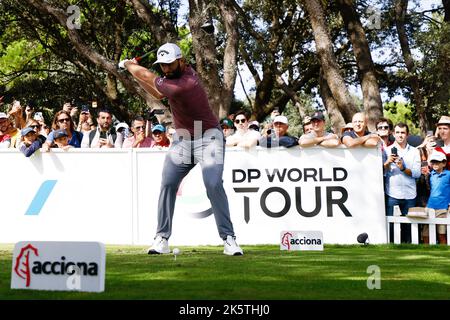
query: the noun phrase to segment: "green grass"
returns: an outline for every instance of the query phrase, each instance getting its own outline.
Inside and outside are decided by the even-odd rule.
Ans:
[[[222,247],[207,246],[203,247],[180,247],[181,253],[175,262],[173,255],[151,256],[145,254],[144,247],[128,246],[107,246],[105,293],[56,292],[21,290],[10,290],[10,284],[12,257],[12,245],[0,245],[0,299],[168,299],[173,300],[208,299],[243,299],[247,300],[312,299],[450,299],[450,249],[446,246],[383,245],[379,246],[326,246],[323,252],[280,251],[278,246],[273,245],[261,246],[243,246],[246,255],[238,257],[230,257],[222,254]],[[369,265],[379,265],[381,272],[381,290],[370,290],[366,287],[369,275],[366,271]]]

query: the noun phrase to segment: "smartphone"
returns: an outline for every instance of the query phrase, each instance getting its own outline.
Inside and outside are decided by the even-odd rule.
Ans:
[[[107,135],[106,132],[100,132],[100,139],[107,139]]]
[[[94,101],[92,103],[92,108],[95,108],[93,109],[97,108],[97,103],[98,102]]]
[[[391,148],[391,154],[395,156],[398,156],[397,148],[395,146]]]
[[[427,132],[427,136],[433,136],[434,134],[435,133],[431,130],[430,130],[428,131]]]

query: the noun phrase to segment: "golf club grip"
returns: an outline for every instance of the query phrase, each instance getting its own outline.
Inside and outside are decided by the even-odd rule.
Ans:
[[[140,61],[151,53],[151,52],[152,51],[148,52],[141,56],[135,58],[135,59],[138,63]]]

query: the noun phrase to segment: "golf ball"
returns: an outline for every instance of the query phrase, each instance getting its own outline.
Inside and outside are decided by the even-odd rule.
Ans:
[[[173,254],[176,255],[177,255],[181,252],[180,251],[178,248],[174,248],[173,250]]]

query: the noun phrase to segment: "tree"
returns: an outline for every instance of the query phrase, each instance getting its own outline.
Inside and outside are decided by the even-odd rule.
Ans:
[[[317,54],[323,71],[323,75],[326,81],[338,108],[346,122],[350,122],[353,115],[357,110],[346,86],[343,78],[340,72],[338,63],[332,49],[333,47],[326,23],[323,9],[320,2],[317,0],[305,0],[304,3],[309,16],[315,40]]]
[[[368,42],[362,25],[359,17],[354,7],[353,0],[338,0],[339,10],[344,21],[345,27],[346,29],[353,48],[353,52],[356,59],[363,96],[364,109],[369,118],[369,130],[374,131],[376,122],[383,114],[382,102],[374,66]]]

